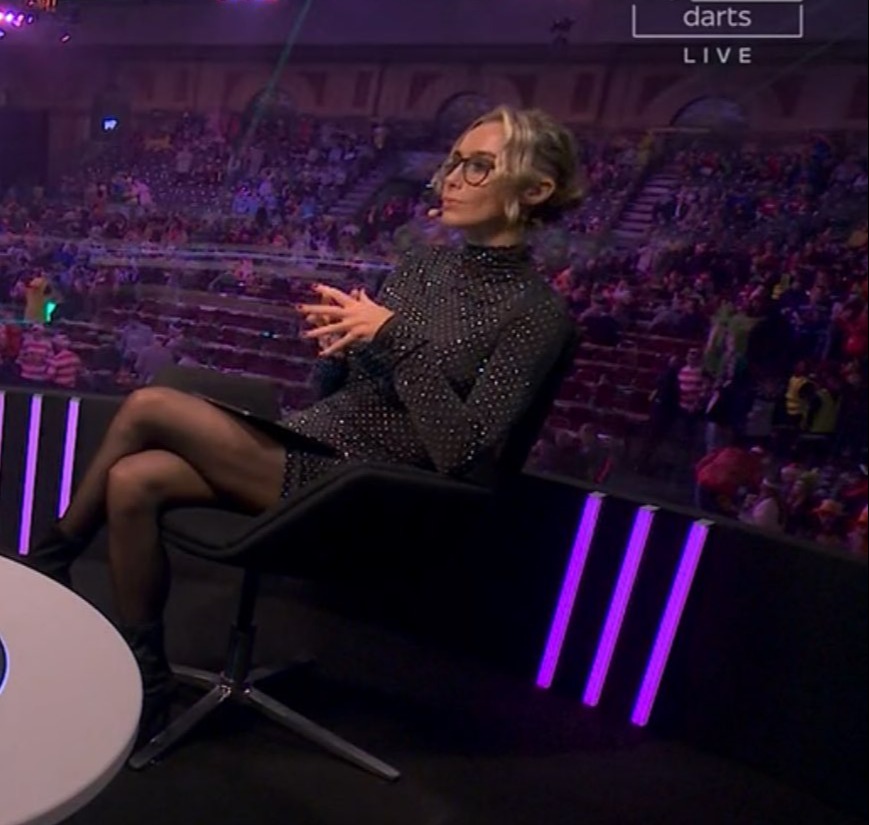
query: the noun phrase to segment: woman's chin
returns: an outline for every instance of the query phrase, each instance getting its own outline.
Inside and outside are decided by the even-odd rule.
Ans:
[[[438,218],[441,224],[448,227],[460,229],[464,227],[466,223],[458,215],[446,210],[441,212]]]

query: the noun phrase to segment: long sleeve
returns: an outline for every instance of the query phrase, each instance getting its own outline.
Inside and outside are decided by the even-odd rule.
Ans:
[[[317,399],[323,399],[337,392],[345,383],[348,372],[346,360],[341,358],[330,357],[318,359],[315,363],[311,373],[310,382]]]
[[[322,371],[334,370],[327,385],[341,388],[305,409],[296,411],[283,423],[292,430],[330,445],[350,459],[408,464],[456,476],[491,471],[508,434],[532,402],[562,348],[573,322],[564,301],[533,272],[526,248],[485,248],[466,246],[460,250],[438,247],[409,251],[387,277],[375,301],[394,313],[371,340],[350,349],[345,364],[318,364],[317,380],[326,379]]]
[[[446,474],[461,475],[497,449],[517,419],[531,403],[541,382],[556,359],[562,346],[564,326],[569,320],[563,307],[550,299],[517,308],[502,327],[491,355],[478,370],[478,377],[466,398],[460,397],[444,373],[438,354],[414,324],[397,314],[382,327],[366,350],[365,357],[369,369],[390,376],[394,392],[405,407],[419,437],[436,469]]]

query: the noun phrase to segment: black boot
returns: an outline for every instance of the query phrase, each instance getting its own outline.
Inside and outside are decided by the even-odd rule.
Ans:
[[[177,686],[165,653],[163,622],[157,622],[135,625],[123,625],[119,628],[122,635],[127,642],[139,666],[143,684],[143,705],[140,718],[138,735],[134,751],[140,748],[165,729],[169,721],[169,713],[173,696]]]
[[[87,541],[74,536],[69,536],[63,533],[56,522],[44,538],[32,547],[27,555],[21,557],[21,561],[29,567],[51,578],[66,587],[71,588],[71,578],[70,569],[72,564],[84,552],[88,545]]]

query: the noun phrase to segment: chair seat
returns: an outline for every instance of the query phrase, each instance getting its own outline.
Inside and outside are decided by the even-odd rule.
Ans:
[[[197,554],[211,558],[218,559],[225,555],[231,555],[230,549],[243,539],[250,530],[254,517],[249,515],[216,508],[202,507],[190,507],[188,508],[176,508],[166,512],[162,519],[162,527],[172,544],[189,544],[191,551],[196,548]]]
[[[395,571],[405,565],[418,568],[422,559],[432,559],[431,551],[440,548],[442,557],[447,540],[452,551],[460,537],[472,537],[494,496],[489,488],[414,467],[377,463],[357,463],[337,466],[281,503],[257,517],[209,507],[172,508],[161,517],[161,534],[167,547],[224,564],[242,567],[254,566],[261,571],[297,575],[321,575],[338,569],[345,572],[389,561]],[[364,537],[359,525],[365,524]]]

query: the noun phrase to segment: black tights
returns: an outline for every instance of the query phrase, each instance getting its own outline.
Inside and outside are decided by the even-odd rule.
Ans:
[[[168,505],[221,502],[255,514],[277,504],[283,491],[286,463],[285,448],[254,428],[197,397],[164,387],[151,387],[133,392],[117,413],[60,522],[60,530],[67,535],[89,540],[104,523],[108,527],[110,569],[120,621],[131,625],[159,620],[169,591],[170,575],[168,561],[158,539],[157,520],[159,511]]]

